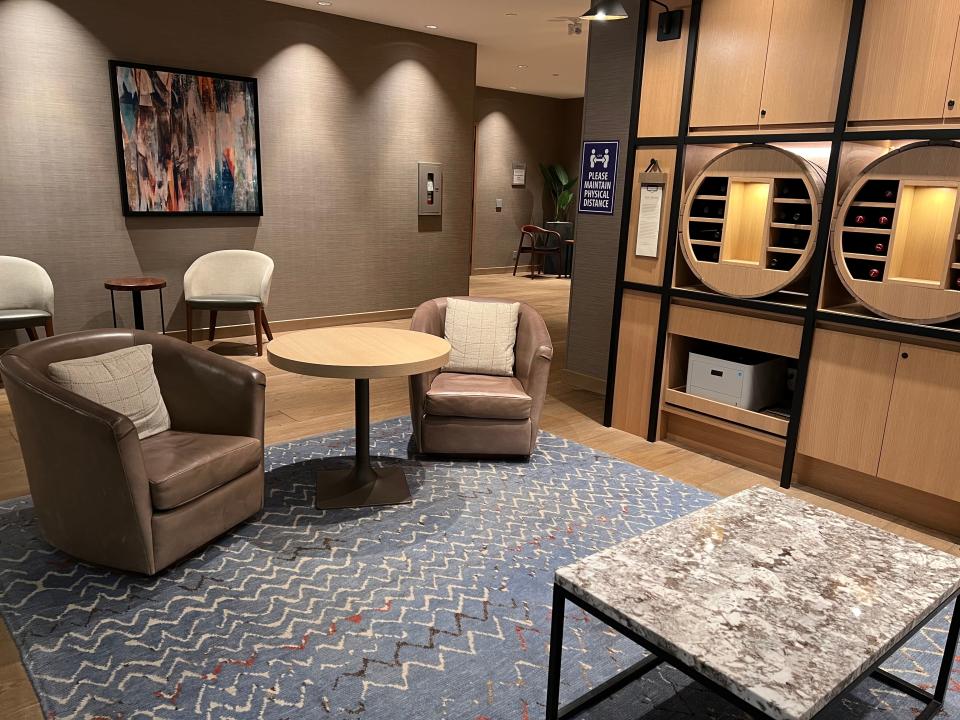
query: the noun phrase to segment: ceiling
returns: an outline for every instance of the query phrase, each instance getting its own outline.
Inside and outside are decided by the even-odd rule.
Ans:
[[[590,0],[332,0],[332,5],[320,7],[315,0],[269,0],[321,12],[330,13],[472,42],[478,45],[477,84],[481,86],[560,98],[582,97],[584,92],[588,23],[584,23],[582,35],[568,35],[567,21],[549,22],[550,18],[562,16],[577,16],[590,6]],[[427,29],[425,25],[436,25],[438,29]]]

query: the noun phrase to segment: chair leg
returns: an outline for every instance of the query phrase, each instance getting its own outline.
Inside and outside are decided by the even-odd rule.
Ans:
[[[186,321],[186,339],[188,343],[192,344],[192,324],[193,314],[192,309],[189,305],[185,305]]]
[[[54,334],[54,327],[52,318],[46,319],[44,324],[45,332],[46,337],[52,337]]]
[[[210,324],[208,338],[210,342],[214,341],[215,337],[215,333],[217,320],[218,310],[210,310]]]
[[[38,338],[36,328],[32,327],[26,327],[25,329],[28,336],[31,341],[36,341]]]
[[[253,311],[257,345],[257,355],[262,357],[263,347],[263,337],[262,314],[262,306],[257,306]]]
[[[265,310],[265,308],[261,308],[261,315],[262,325],[268,341],[273,341],[273,336]]]

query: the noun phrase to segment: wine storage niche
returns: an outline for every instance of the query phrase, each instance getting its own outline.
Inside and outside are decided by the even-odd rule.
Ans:
[[[957,221],[960,214],[960,143],[924,143],[909,144],[872,162],[859,175],[842,198],[833,222],[831,243],[834,269],[842,284],[852,297],[852,306],[861,305],[876,314],[890,319],[914,322],[938,323],[960,318],[960,244],[957,237]]]
[[[787,288],[801,277],[812,255],[815,243],[824,175],[822,170],[805,159],[781,148],[765,145],[750,145],[732,148],[715,157],[691,183],[682,209],[680,246],[692,273],[706,286],[717,293],[742,298],[763,297]]]

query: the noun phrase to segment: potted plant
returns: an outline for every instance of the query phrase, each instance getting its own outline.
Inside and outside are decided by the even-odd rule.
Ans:
[[[559,164],[548,165],[540,164],[541,172],[552,200],[554,209],[553,220],[545,221],[545,228],[558,232],[563,240],[573,239],[573,225],[568,219],[568,213],[569,207],[575,196],[573,190],[577,182],[576,178],[571,179],[563,166]],[[566,246],[562,253],[563,263],[567,263],[567,253],[572,249]],[[559,268],[546,267],[547,272],[557,272]],[[543,216],[547,217],[546,210]],[[552,261],[553,257],[546,260]]]

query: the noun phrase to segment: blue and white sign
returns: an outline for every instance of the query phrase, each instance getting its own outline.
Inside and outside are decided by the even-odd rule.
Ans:
[[[579,201],[579,213],[614,214],[614,198],[618,164],[619,148],[619,141],[610,141],[606,142],[584,142],[582,156]]]

